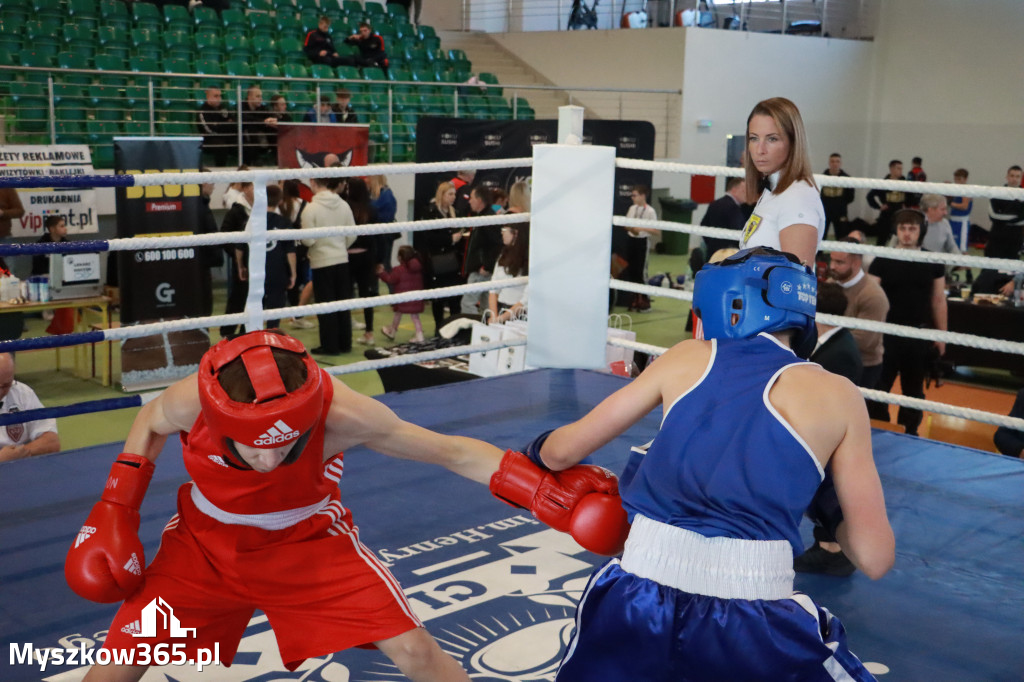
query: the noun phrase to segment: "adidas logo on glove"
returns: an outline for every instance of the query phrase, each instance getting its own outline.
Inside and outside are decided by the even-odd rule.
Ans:
[[[288,425],[282,420],[278,420],[274,425],[252,443],[255,446],[270,446],[290,441],[299,436],[299,432]]]
[[[123,568],[127,571],[137,576],[142,576],[142,571],[140,563],[136,554],[132,552],[130,559],[126,563]]]
[[[121,632],[128,634],[137,634],[141,633],[141,625],[139,620],[136,620],[121,628]]]
[[[79,546],[96,532],[96,527],[90,526],[83,526],[77,536],[74,548],[76,548]]]

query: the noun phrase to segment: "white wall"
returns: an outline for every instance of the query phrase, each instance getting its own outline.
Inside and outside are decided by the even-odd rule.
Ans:
[[[1024,4],[1017,0],[896,0],[882,3],[879,33],[875,43],[875,92],[868,115],[873,127],[868,149],[873,163],[867,174],[882,177],[891,158],[902,159],[908,171],[911,156],[921,156],[930,181],[951,181],[953,171],[960,166],[970,170],[969,183],[1002,185],[1008,165],[1024,164],[1024,53],[1019,40],[1024,33]],[[987,200],[975,200],[974,219],[987,226]]]
[[[852,175],[859,175],[869,168],[864,155],[864,140],[869,128],[866,121],[868,104],[863,95],[870,86],[873,46],[870,42],[686,28],[680,159],[688,163],[723,165],[726,160],[726,135],[744,136],[748,113],[758,101],[775,96],[788,97],[799,107],[807,130],[815,172],[825,170],[829,153],[837,151],[843,155],[845,168]],[[711,129],[698,128],[699,120],[711,120]],[[724,180],[719,179],[719,195],[724,189]]]

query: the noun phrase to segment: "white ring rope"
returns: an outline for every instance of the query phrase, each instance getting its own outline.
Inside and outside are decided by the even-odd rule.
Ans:
[[[904,396],[871,389],[858,388],[866,399],[942,414],[1024,431],[1024,419],[1011,417],[969,408],[960,407],[938,402]],[[641,343],[617,337],[608,336],[608,344],[654,356],[663,354],[670,349]]]
[[[284,169],[272,170],[169,173],[143,173],[133,174],[135,186],[172,185],[243,182],[265,183],[271,181],[294,179],[361,177],[371,175],[397,175],[465,170],[482,170],[502,168],[532,167],[534,160],[530,157],[513,158],[472,161],[455,161],[424,163],[376,164],[372,166],[352,166],[329,168]]]
[[[424,231],[452,227],[476,227],[504,225],[530,222],[530,213],[510,213],[506,214],[472,217],[384,223],[376,223],[353,226],[346,225],[299,229],[275,230],[269,233],[277,240],[291,240],[314,239],[336,236],[352,236]],[[247,231],[161,237],[137,237],[112,239],[107,242],[109,251],[136,251],[175,247],[222,245],[236,243],[253,243],[267,241],[263,239],[253,238],[247,228]],[[250,223],[259,222],[253,218]]]
[[[1024,261],[1018,260],[925,251],[824,240],[819,243],[819,251],[836,251],[872,255],[900,260],[987,269],[1011,272],[1024,272]],[[645,220],[615,216],[612,220],[613,225],[623,227],[651,228],[723,239],[739,243],[739,231],[659,220]]]
[[[474,353],[482,353],[517,346],[525,346],[527,342],[525,337],[518,337],[494,342],[448,347],[431,351],[398,355],[386,358],[364,361],[327,368],[329,374],[340,375],[407,365],[413,363],[419,363]]]
[[[880,189],[902,191],[916,194],[933,193],[950,196],[965,196],[1014,200],[1024,200],[1024,188],[999,187],[976,185],[849,177],[814,174],[814,180],[819,187],[826,186],[860,189]],[[745,177],[745,169],[732,167],[662,162],[617,158],[615,163],[618,168],[733,177]]]
[[[961,333],[914,327],[870,320],[817,313],[816,319],[827,325],[874,332],[929,341],[937,341],[953,345],[1024,355],[1024,342],[1016,342]],[[678,289],[670,289],[620,280],[610,279],[609,285],[611,289],[643,294],[653,297],[663,297],[692,302],[693,296],[692,292]]]

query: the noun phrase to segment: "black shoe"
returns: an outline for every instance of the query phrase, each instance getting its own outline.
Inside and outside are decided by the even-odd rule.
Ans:
[[[321,347],[317,347],[310,350],[310,354],[317,355],[339,355],[341,352],[328,350]]]
[[[842,551],[836,552],[831,552],[825,549],[821,545],[815,544],[806,550],[802,555],[795,557],[793,566],[796,572],[807,573],[820,573],[840,577],[848,577],[856,571],[855,567]]]

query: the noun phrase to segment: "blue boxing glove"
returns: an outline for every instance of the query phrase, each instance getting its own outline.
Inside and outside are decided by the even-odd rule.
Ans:
[[[844,519],[842,510],[839,503],[830,469],[827,469],[824,478],[806,510],[806,515],[815,525],[815,539],[824,542],[837,542],[837,529]]]

